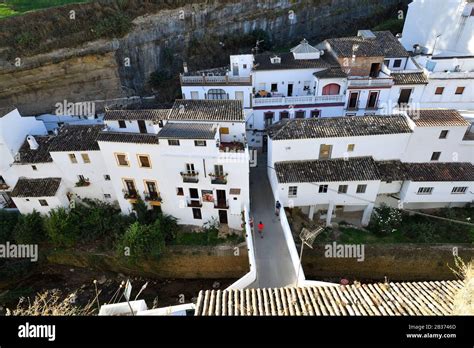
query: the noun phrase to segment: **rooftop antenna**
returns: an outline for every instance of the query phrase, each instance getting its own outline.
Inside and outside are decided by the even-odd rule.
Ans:
[[[298,287],[299,275],[300,271],[302,267],[302,261],[303,249],[305,244],[312,249],[315,238],[325,229],[319,225],[317,228],[313,230],[309,230],[306,228],[302,228],[301,232],[299,236],[301,243],[300,255],[299,262],[299,266],[297,274],[296,283],[296,287]]]

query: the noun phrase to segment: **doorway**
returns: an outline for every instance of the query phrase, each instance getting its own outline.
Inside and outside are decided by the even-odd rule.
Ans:
[[[400,95],[398,101],[398,105],[408,104],[410,102],[411,92],[412,94],[412,89],[401,89]]]
[[[220,210],[218,211],[219,215],[219,222],[222,224],[228,224],[227,211],[225,210]]]
[[[226,191],[224,190],[216,190],[217,202],[217,206],[220,207],[227,207]]]
[[[359,93],[357,92],[351,92],[349,97],[348,108],[349,109],[358,109],[358,99]]]
[[[137,123],[138,121],[139,132],[142,133],[147,133],[147,131],[146,124],[144,120],[138,120]]]
[[[287,96],[292,96],[293,94],[293,84],[291,83],[289,83],[287,89]]]

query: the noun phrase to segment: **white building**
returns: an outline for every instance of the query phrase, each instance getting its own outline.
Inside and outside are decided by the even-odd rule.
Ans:
[[[455,110],[427,110],[419,111],[413,119],[404,114],[388,116],[365,116],[354,118],[339,117],[301,120],[290,120],[276,124],[269,128],[268,153],[268,175],[275,198],[285,207],[301,207],[311,220],[317,212],[329,226],[333,217],[346,212],[361,211],[361,224],[368,224],[374,206],[384,203],[397,207],[420,209],[461,206],[474,201],[474,142],[469,130],[470,124]]]
[[[139,195],[151,206],[158,207],[165,213],[178,217],[179,224],[200,225],[213,219],[234,229],[241,229],[243,208],[249,201],[249,157],[245,134],[245,122],[241,101],[203,100],[177,100],[172,109],[158,112],[144,111],[108,110],[104,119],[109,128],[98,136],[98,141],[121,208],[124,213],[130,213]],[[142,133],[137,132],[136,124],[142,123]]]

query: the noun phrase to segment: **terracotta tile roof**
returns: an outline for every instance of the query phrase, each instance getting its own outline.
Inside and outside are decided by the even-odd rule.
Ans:
[[[326,42],[330,45],[334,52],[339,57],[352,57],[353,54],[360,57],[369,57],[380,56],[388,58],[407,57],[410,55],[409,54],[400,43],[396,37],[389,31],[375,31],[374,33],[376,37],[372,39],[370,38],[365,38],[358,36],[326,39]],[[358,45],[357,51],[353,52],[353,45]]]
[[[312,74],[320,79],[340,78],[346,78],[347,74],[339,67],[331,67],[331,68],[323,70],[314,73]]]
[[[323,160],[309,160],[276,162],[275,165],[276,176],[279,183],[301,183],[324,182],[349,181],[362,181],[379,180],[380,176],[376,164],[372,157],[354,157],[346,159],[342,158]]]
[[[31,149],[27,140],[26,139],[20,148],[18,154],[15,159],[14,163],[21,164],[26,164],[47,163],[53,161],[50,155],[49,150],[50,145],[54,138],[50,136],[34,136],[35,139],[39,146],[39,148],[35,150]]]
[[[44,178],[38,179],[20,178],[14,188],[11,194],[12,197],[51,197],[55,195],[59,187],[61,182],[61,178]]]
[[[70,151],[99,151],[100,149],[97,142],[97,138],[100,131],[104,129],[104,125],[65,125],[59,129],[58,135],[53,138],[50,145],[49,150],[53,152]]]
[[[426,75],[422,72],[412,73],[403,73],[393,72],[392,71],[391,76],[393,78],[395,86],[396,85],[407,85],[428,84],[428,79]]]
[[[233,121],[244,122],[245,120],[241,100],[187,100],[177,99],[174,104],[169,115],[169,120],[182,120],[205,121]]]
[[[420,127],[453,126],[468,126],[471,124],[463,118],[459,112],[455,110],[443,109],[419,109],[417,110],[409,111],[408,114],[415,124]]]
[[[141,109],[137,110],[108,110],[105,112],[104,121],[111,120],[155,120],[160,121],[158,120],[166,119],[171,109]]]
[[[399,181],[408,180],[418,182],[446,182],[451,181],[455,182],[464,181],[474,181],[474,164],[467,162],[439,162],[411,163],[396,161],[377,161],[376,164],[382,181]]]
[[[175,123],[167,122],[165,126],[162,128],[158,134],[158,138],[164,138],[187,139],[215,139],[216,129],[212,124],[200,123]]]
[[[294,59],[294,56],[292,52],[288,52],[279,54],[271,53],[267,53],[256,55],[254,57],[254,65],[253,70],[259,71],[266,70],[275,70],[298,69],[309,69],[337,67],[339,66],[338,62],[332,56],[328,54],[324,54],[318,59]],[[280,63],[272,63],[271,58],[277,55],[281,59]]]
[[[392,316],[405,315],[416,316],[439,315],[451,315],[453,311],[453,300],[457,292],[464,287],[463,281],[399,282],[347,285],[274,288],[258,288],[234,290],[203,290],[199,292],[194,316],[271,316]]]
[[[118,132],[102,131],[98,136],[97,141],[107,142],[128,143],[153,144],[158,144],[158,138],[156,134],[146,134],[126,132]]]
[[[268,128],[268,134],[272,140],[306,139],[317,138],[340,137],[362,136],[388,134],[411,133],[412,131],[405,117],[401,115],[395,115],[393,116],[369,116],[347,117],[331,117],[303,119],[292,119],[276,123]]]

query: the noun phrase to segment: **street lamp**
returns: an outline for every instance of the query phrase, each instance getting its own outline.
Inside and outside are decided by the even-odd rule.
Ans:
[[[311,231],[303,227],[299,236],[301,243],[300,255],[299,262],[299,266],[297,274],[296,283],[296,287],[298,287],[298,285],[300,269],[302,269],[302,259],[303,249],[305,244],[312,249],[313,248],[312,246],[316,237],[325,229],[322,227],[317,227],[316,229],[312,230]]]

